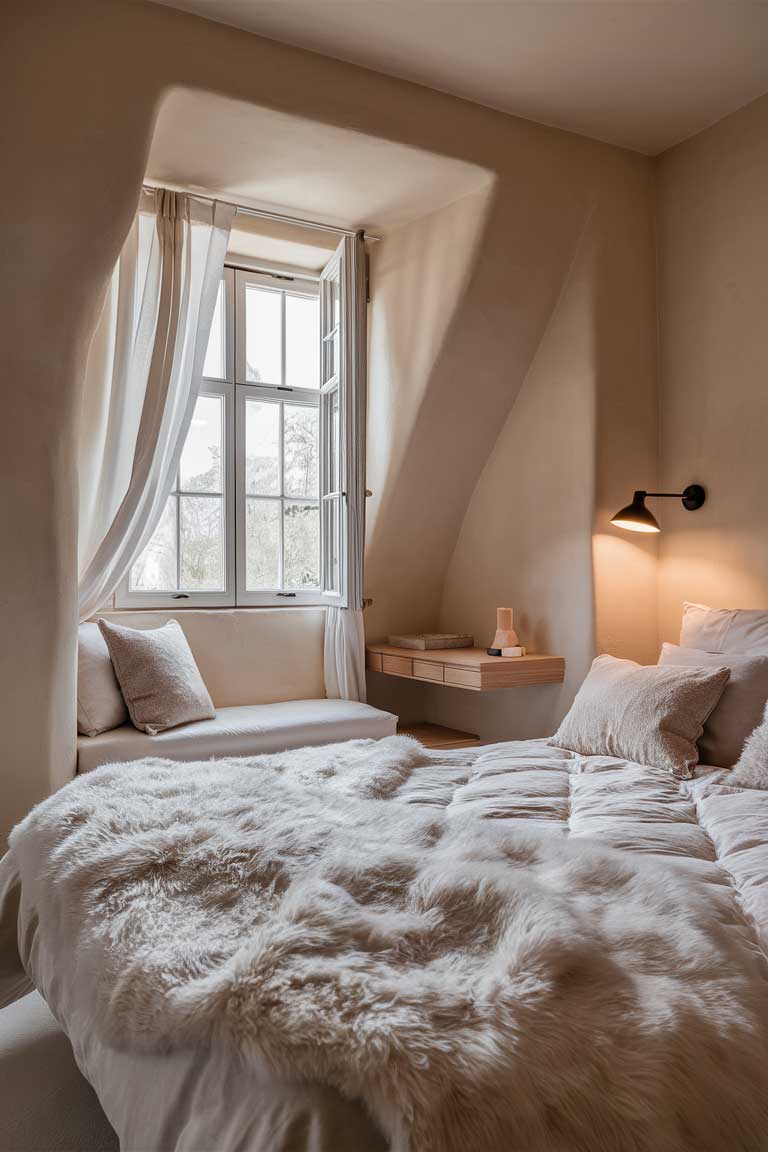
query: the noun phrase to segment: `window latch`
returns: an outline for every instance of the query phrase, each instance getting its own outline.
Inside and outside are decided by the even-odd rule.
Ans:
[[[276,594],[278,597],[289,598],[296,598],[296,592],[277,592]]]
[[[189,599],[189,594],[181,592],[173,593],[171,598],[175,600],[184,599]]]

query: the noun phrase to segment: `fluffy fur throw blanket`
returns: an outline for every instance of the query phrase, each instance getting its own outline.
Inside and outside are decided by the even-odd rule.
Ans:
[[[291,1077],[313,1078],[366,1101],[396,1149],[423,1152],[753,1152],[768,1148],[768,988],[764,959],[747,939],[747,929],[679,871],[554,834],[527,837],[493,822],[399,801],[391,796],[426,755],[416,743],[396,737],[243,760],[186,764],[155,760],[101,769],[72,783],[36,809],[12,836],[22,875],[42,858],[48,879],[41,915],[65,916],[77,927],[71,955],[60,957],[62,979],[95,979],[100,1025],[110,1042],[125,1048],[220,1044]]]

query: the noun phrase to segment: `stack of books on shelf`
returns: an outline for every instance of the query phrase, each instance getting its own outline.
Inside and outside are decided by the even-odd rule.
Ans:
[[[469,648],[474,647],[474,639],[472,635],[447,633],[448,634],[426,634],[392,635],[388,636],[388,642],[390,646],[424,651],[457,648]]]

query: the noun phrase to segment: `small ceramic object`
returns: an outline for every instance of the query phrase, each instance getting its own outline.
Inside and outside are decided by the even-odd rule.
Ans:
[[[513,608],[497,608],[497,626],[492,645],[487,650],[487,654],[501,657],[503,648],[514,648],[519,646],[519,638],[513,627]]]

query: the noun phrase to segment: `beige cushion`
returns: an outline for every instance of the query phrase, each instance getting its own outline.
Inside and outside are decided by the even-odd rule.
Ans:
[[[78,742],[78,772],[82,773],[111,762],[126,762],[152,756],[182,761],[195,761],[232,756],[250,756],[362,738],[379,739],[396,734],[397,716],[360,702],[337,699],[316,699],[217,709],[215,718],[189,724],[149,737],[129,724],[91,739],[80,738]]]
[[[729,667],[730,676],[720,700],[705,724],[703,734],[698,743],[700,761],[704,764],[727,768],[732,767],[740,757],[745,741],[761,721],[768,696],[768,655],[740,656],[715,654],[664,643],[658,660],[659,666],[677,666],[713,668]]]
[[[604,655],[596,658],[569,711],[549,744],[587,755],[606,755],[664,769],[676,775],[687,777],[698,760],[697,744],[707,719],[719,700],[730,675],[726,667],[711,669],[649,666]]]
[[[320,606],[286,608],[184,609],[180,611],[123,611],[98,614],[112,623],[136,629],[158,628],[170,619],[177,619],[184,632],[204,681],[216,708],[294,700],[325,698],[323,650],[326,609]]]
[[[99,625],[107,645],[131,720],[136,728],[151,735],[182,724],[214,717],[216,712],[183,632],[177,621],[171,620],[161,628],[144,630],[126,628],[101,619]]]
[[[118,683],[105,641],[96,623],[86,623],[79,626],[78,648],[77,722],[79,734],[93,736],[123,724],[128,720],[128,711]]]
[[[680,645],[713,653],[743,654],[760,652],[768,654],[768,610],[723,609],[711,608],[700,604],[685,602],[683,608]]]

